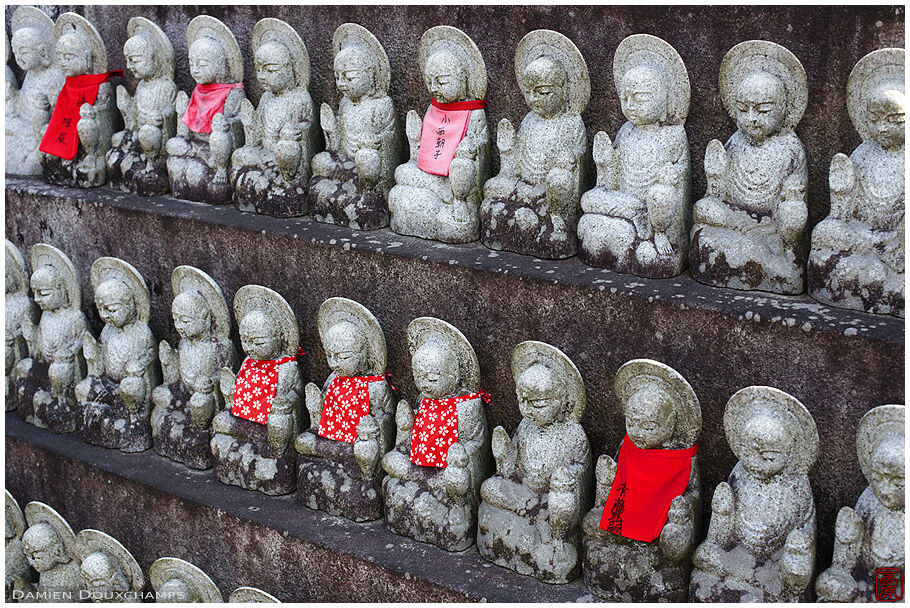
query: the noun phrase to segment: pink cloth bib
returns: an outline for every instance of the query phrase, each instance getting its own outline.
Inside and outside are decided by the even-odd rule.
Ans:
[[[242,83],[215,83],[211,84],[197,84],[193,91],[188,107],[182,119],[183,124],[187,126],[191,131],[199,133],[212,133],[211,125],[213,117],[218,113],[223,112],[226,101],[231,89],[244,88]]]
[[[485,108],[487,104],[485,100],[474,100],[442,104],[434,99],[423,120],[417,166],[426,173],[443,176],[448,176],[450,164],[454,157],[456,148],[465,136],[470,116],[472,110]]]

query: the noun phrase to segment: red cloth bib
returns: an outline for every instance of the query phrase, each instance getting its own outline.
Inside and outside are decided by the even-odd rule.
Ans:
[[[414,422],[411,439],[410,461],[418,465],[445,468],[448,449],[458,440],[458,425],[457,404],[478,398],[489,404],[491,396],[484,392],[476,392],[448,399],[423,399]]]
[[[319,424],[319,435],[326,438],[351,443],[355,443],[357,436],[357,426],[362,418],[369,413],[370,403],[368,386],[370,382],[385,380],[385,374],[372,376],[352,377],[346,377],[336,376],[329,385],[324,401],[324,405]]]
[[[256,360],[249,358],[244,362],[236,378],[233,406],[231,411],[232,415],[260,424],[266,424],[276,391],[278,379],[278,365],[297,360],[295,355],[276,360]]]
[[[692,457],[699,451],[697,444],[687,449],[674,450],[658,449],[640,449],[625,435],[618,459],[618,469],[609,493],[599,528],[624,537],[640,541],[651,542],[659,536],[666,521],[671,503],[676,496],[682,495],[689,481]]]
[[[64,85],[58,96],[50,121],[38,149],[48,154],[68,160],[75,158],[77,154],[79,143],[77,128],[82,105],[86,103],[93,105],[97,99],[99,88],[102,83],[108,82],[111,76],[123,77],[122,69],[107,72],[70,77],[66,77]]]
[[[212,133],[211,125],[213,117],[218,113],[223,112],[227,97],[232,89],[244,87],[242,83],[214,83],[210,84],[197,84],[193,91],[186,111],[181,122],[188,127],[191,131],[199,133]]]
[[[472,110],[486,108],[487,102],[483,100],[474,100],[442,104],[434,99],[423,120],[417,166],[426,173],[443,176],[448,176],[450,164],[454,157],[456,148],[465,136],[470,116]]]

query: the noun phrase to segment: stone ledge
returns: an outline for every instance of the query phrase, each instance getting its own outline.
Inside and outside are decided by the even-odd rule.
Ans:
[[[22,505],[31,500],[45,501],[60,512],[76,531],[93,526],[112,535],[129,548],[145,572],[157,557],[176,556],[194,563],[214,579],[225,597],[239,585],[259,586],[285,602],[440,601],[561,602],[592,598],[580,581],[567,585],[548,585],[492,565],[481,558],[474,548],[454,554],[390,533],[382,522],[360,524],[305,508],[294,496],[271,497],[218,483],[211,471],[192,471],[153,453],[127,454],[85,444],[76,434],[56,435],[19,420],[14,413],[6,414],[6,486]]]

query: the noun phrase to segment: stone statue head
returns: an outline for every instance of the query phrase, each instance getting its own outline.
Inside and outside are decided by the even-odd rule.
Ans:
[[[343,321],[334,324],[327,330],[322,338],[328,365],[337,376],[346,377],[365,375],[369,367],[369,357],[366,338],[360,330],[354,323]]]
[[[634,125],[641,126],[666,123],[668,115],[668,88],[661,73],[647,65],[640,65],[626,71],[618,88],[623,115]]]
[[[163,583],[156,591],[156,602],[200,603],[202,600],[195,591],[196,590],[185,581],[179,578],[173,578]]]
[[[259,46],[255,53],[255,64],[257,72],[257,79],[264,90],[276,94],[295,85],[295,78],[291,55],[287,47],[280,42],[272,40]]]
[[[632,394],[627,402],[624,410],[626,427],[626,432],[632,442],[640,449],[654,449],[666,447],[673,438],[676,424],[676,413],[672,397],[658,385],[648,385],[640,388]]]
[[[786,89],[780,79],[775,75],[762,71],[755,71],[744,78],[737,87],[735,109],[737,126],[756,142],[762,142],[779,132],[783,126],[787,107]]]
[[[565,419],[567,408],[563,384],[556,375],[555,371],[549,367],[539,363],[527,368],[516,380],[516,392],[520,412],[525,419],[532,424],[539,427],[545,427]]]
[[[299,333],[296,317],[286,300],[278,293],[268,288],[257,285],[245,285],[239,289],[235,295],[233,304],[235,318],[239,320],[239,332],[243,350],[253,360],[271,360],[283,357],[296,355],[299,343]]]
[[[67,292],[63,278],[53,266],[44,265],[37,268],[31,276],[30,282],[35,303],[44,311],[52,312],[68,306]]]
[[[317,317],[317,323],[320,336],[329,366],[336,375],[344,377],[382,374],[386,369],[387,352],[384,334],[378,321],[370,311],[358,302],[346,298],[334,297],[326,300],[320,305]]]
[[[70,308],[76,310],[81,309],[81,283],[79,274],[69,258],[60,250],[45,243],[37,243],[30,249],[30,260],[33,271],[30,280],[35,303],[44,311],[55,311],[62,308]]]
[[[210,577],[194,565],[178,558],[162,557],[155,561],[149,569],[149,576],[152,588],[156,591],[156,602],[170,602],[191,603],[195,602],[212,603],[222,603],[223,599],[219,590]]]
[[[848,78],[846,96],[847,107],[852,123],[864,141],[875,140],[883,149],[892,150],[902,148],[904,140],[905,88],[905,51],[901,48],[885,48],[873,51],[859,60]]]
[[[95,291],[95,302],[100,317],[105,324],[118,328],[122,328],[136,320],[136,303],[132,292],[127,284],[116,278],[109,278],[100,284]]]
[[[132,75],[138,79],[143,80],[149,79],[155,77],[159,72],[158,62],[162,60],[157,56],[155,44],[146,34],[138,34],[128,38],[124,45],[123,51],[126,62],[126,66]]]
[[[134,598],[122,595],[126,591],[140,592],[146,582],[141,567],[129,551],[118,541],[106,533],[93,529],[83,529],[76,535],[74,553],[80,564],[80,575],[84,589],[90,593],[90,600],[97,602],[108,602]]]
[[[80,31],[71,28],[58,38],[55,49],[56,60],[65,76],[70,77],[91,73],[93,63],[92,44]]]
[[[903,146],[905,135],[905,97],[903,89],[903,83],[890,82],[884,83],[873,91],[867,102],[867,111],[873,132],[874,139],[883,149],[893,149]]]
[[[81,577],[84,588],[91,594],[93,601],[103,601],[112,599],[116,593],[128,591],[131,585],[122,571],[117,560],[106,553],[101,551],[97,551],[85,557],[80,566]]]
[[[69,562],[71,558],[67,553],[66,548],[56,531],[51,525],[45,522],[39,522],[27,528],[22,538],[24,552],[29,563],[38,573],[49,571],[59,564],[64,564]]]
[[[438,341],[431,340],[426,342],[413,353],[412,360],[412,368],[415,384],[421,393],[432,399],[436,399],[453,396],[461,384],[458,359],[447,345]]]
[[[172,305],[172,316],[176,330],[182,339],[199,339],[211,335],[214,328],[211,310],[205,297],[196,290],[188,290],[180,293],[174,298]]]
[[[784,420],[768,411],[759,411],[748,420],[743,429],[744,452],[740,455],[740,461],[745,469],[754,476],[765,480],[770,479],[784,470],[788,463],[794,439]]]
[[[564,67],[558,62],[547,56],[543,56],[531,62],[525,69],[520,80],[521,89],[524,95],[526,103],[531,110],[544,118],[552,118],[565,112],[567,108],[567,93],[566,86],[568,78]]]
[[[356,102],[362,98],[371,95],[375,88],[375,69],[369,56],[363,49],[356,45],[345,46],[335,57],[333,65],[336,87],[341,94]]]
[[[441,103],[450,103],[466,99],[468,95],[468,87],[467,72],[459,57],[452,51],[445,49],[440,49],[429,57],[424,68],[423,74],[427,89],[433,98]]]
[[[192,43],[188,52],[188,60],[191,77],[199,84],[210,84],[229,81],[227,57],[225,50],[218,40],[205,36],[201,36]]]
[[[456,328],[447,322],[431,317],[420,317],[410,322],[407,330],[408,346],[412,359],[412,373],[416,386],[421,393],[431,399],[445,398],[457,395],[458,391],[473,392],[479,390],[480,374],[476,354],[467,338]]]
[[[266,312],[260,309],[254,309],[244,316],[241,321],[239,327],[242,348],[249,357],[256,360],[271,360],[276,358],[281,350],[281,337],[278,325]]]
[[[29,71],[50,66],[52,62],[50,40],[42,37],[41,32],[34,28],[25,27],[16,30],[13,34],[11,42],[17,65],[25,71]]]
[[[903,509],[905,504],[904,488],[905,484],[905,448],[903,436],[894,435],[881,442],[872,454],[871,467],[872,473],[869,479],[870,485],[875,495],[882,504],[892,510]]]

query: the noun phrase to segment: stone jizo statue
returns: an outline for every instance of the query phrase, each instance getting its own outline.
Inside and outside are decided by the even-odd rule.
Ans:
[[[562,259],[576,254],[576,226],[579,215],[579,200],[584,187],[588,159],[586,130],[581,116],[590,98],[590,82],[586,62],[575,45],[563,35],[549,30],[536,30],[529,33],[519,42],[515,55],[515,74],[530,111],[522,121],[517,134],[508,118],[501,120],[496,131],[501,163],[500,173],[486,182],[480,211],[481,241],[490,249],[511,251],[546,259]]]
[[[904,317],[904,304],[905,100],[904,49],[893,48],[874,51],[860,60],[850,74],[847,89],[847,105],[851,120],[864,142],[848,157],[840,153],[832,159],[829,177],[831,208],[830,215],[813,229],[808,266],[809,291],[813,298],[833,306]]]
[[[181,90],[176,97],[177,134],[166,143],[167,165],[171,193],[175,198],[218,204],[231,203],[232,195],[229,171],[232,152],[244,145],[244,132],[240,117],[242,103],[245,98],[243,90],[243,61],[240,49],[233,35],[221,21],[208,15],[198,15],[188,23],[186,36],[190,74],[197,84],[190,98]]]
[[[239,587],[232,592],[229,597],[228,603],[280,603],[280,600],[268,593],[257,588],[251,587]]]
[[[645,34],[637,34],[623,39],[614,55],[613,76],[623,112],[628,121],[621,127],[614,144],[603,130],[594,137],[594,162],[597,168],[597,186],[583,195],[581,201],[582,215],[578,223],[579,257],[588,264],[652,278],[668,278],[678,275],[686,267],[689,247],[688,224],[691,216],[689,147],[684,125],[688,112],[690,96],[689,78],[684,64],[674,48],[659,38]]]
[[[22,538],[26,529],[26,523],[24,515],[17,502],[7,489],[6,492],[5,523],[6,534],[5,547],[5,564],[6,574],[5,593],[6,603],[13,602],[13,592],[25,592],[34,582],[33,572],[27,560],[24,550]]]
[[[876,570],[880,568],[898,569],[903,573],[905,562],[905,407],[901,405],[884,405],[872,409],[863,416],[857,428],[857,455],[863,472],[870,485],[862,492],[854,508],[844,506],[838,514],[834,532],[835,538],[832,565],[817,578],[815,588],[819,600],[834,602],[876,602]]]
[[[79,593],[81,588],[80,558],[75,549],[75,535],[67,521],[52,508],[44,503],[34,501],[27,504],[25,508],[25,518],[28,526],[22,537],[23,549],[28,562],[39,574],[38,583],[27,587],[26,593],[42,594],[45,598],[41,601],[75,602],[80,601]]]
[[[172,271],[171,280],[174,296],[171,310],[175,328],[180,339],[176,349],[163,340],[159,343],[158,352],[164,381],[152,391],[151,397],[153,405],[150,420],[154,448],[157,453],[195,469],[209,469],[215,464],[210,445],[212,436],[211,423],[213,416],[223,408],[223,397],[217,388],[222,368],[236,369],[238,364],[237,354],[230,338],[230,312],[222,290],[208,274],[192,266],[179,266]]]
[[[139,565],[130,552],[118,541],[106,533],[92,529],[84,529],[77,534],[75,540],[75,551],[81,561],[80,570],[83,588],[92,602],[138,602],[145,583],[145,578]]]
[[[451,243],[465,243],[478,240],[480,235],[479,206],[483,196],[483,186],[489,176],[490,136],[484,109],[487,80],[486,68],[482,55],[472,39],[457,28],[441,25],[427,30],[422,37],[418,51],[421,72],[432,101],[423,120],[413,109],[407,115],[406,132],[410,147],[410,160],[395,170],[396,186],[389,192],[390,228],[398,233]]]
[[[98,187],[107,184],[107,168],[105,156],[111,146],[111,138],[119,121],[115,113],[114,97],[109,80],[112,75],[123,76],[121,71],[108,72],[107,55],[103,40],[94,25],[77,13],[68,12],[58,17],[54,30],[56,41],[55,51],[56,61],[66,78],[55,103],[53,111],[40,143],[39,150],[44,153],[40,158],[45,179],[52,184],[84,188]]]
[[[240,116],[245,132],[245,145],[233,152],[231,176],[234,192],[233,197],[238,209],[282,217],[303,216],[307,211],[307,189],[310,178],[310,167],[317,135],[317,124],[314,105],[308,90],[310,75],[309,53],[299,35],[285,21],[265,17],[254,26],[252,44],[258,80],[263,92],[257,109],[246,99],[242,100]]]
[[[584,576],[587,587],[601,599],[630,602],[687,601],[691,555],[694,550],[701,506],[698,459],[694,447],[701,430],[701,410],[694,390],[680,374],[665,364],[645,359],[635,359],[621,366],[615,378],[616,397],[625,419],[626,436],[615,460],[608,455],[602,455],[597,462],[594,505],[582,522],[584,538]]]
[[[492,452],[496,462],[496,474],[484,481],[481,490],[477,544],[481,557],[499,565],[550,583],[568,583],[581,574],[581,520],[591,505],[592,456],[589,443],[580,421],[586,406],[585,388],[579,371],[569,358],[557,348],[540,342],[526,341],[516,346],[512,356],[512,369],[522,419],[512,439],[501,426],[493,430]]]
[[[6,260],[5,275],[6,279],[5,298],[6,331],[5,368],[5,393],[6,411],[14,410],[18,404],[13,372],[18,362],[23,359],[29,357],[28,344],[23,333],[23,324],[31,329],[39,320],[38,310],[31,297],[28,274],[25,261],[19,249],[10,241],[6,239]]]
[[[309,196],[311,214],[316,221],[348,226],[357,230],[374,230],[388,225],[387,195],[394,184],[394,170],[401,160],[401,133],[393,102],[389,95],[390,73],[389,60],[383,47],[372,33],[356,23],[345,23],[337,28],[333,37],[333,65],[336,87],[341,97],[336,114],[326,102],[320,108],[320,123],[325,135],[326,149],[313,157]]]
[[[727,482],[720,483],[713,493],[711,518],[706,540],[695,550],[688,600],[700,602],[804,602],[808,600],[816,553],[816,513],[808,472],[815,462],[819,440],[815,423],[809,411],[791,395],[772,387],[752,386],[740,390],[731,397],[724,412],[724,428],[728,443],[738,460]]]
[[[223,598],[218,588],[209,576],[193,564],[178,558],[168,557],[161,557],[151,565],[149,572],[149,579],[156,596],[156,603],[223,603]]]
[[[14,381],[18,403],[18,416],[23,420],[58,433],[74,432],[82,427],[82,413],[75,396],[74,388],[86,375],[86,363],[83,356],[83,337],[88,327],[87,319],[81,309],[82,295],[79,274],[66,254],[50,245],[40,243],[33,246],[30,253],[32,273],[30,282],[35,302],[41,310],[40,319],[36,327],[28,317],[21,317],[21,330],[30,354],[18,362],[14,370]]]
[[[453,326],[439,319],[421,316],[410,323],[407,332],[414,382],[419,392],[417,414],[405,400],[399,401],[396,416],[397,435],[394,448],[382,457],[382,466],[388,475],[383,482],[386,524],[392,532],[436,545],[447,551],[463,551],[473,545],[476,532],[480,485],[492,469],[489,454],[490,436],[483,404],[490,396],[479,391],[480,372],[476,354],[465,336]]]
[[[324,301],[319,309],[317,322],[322,343],[331,372],[321,389],[314,383],[307,383],[304,394],[311,426],[297,436],[295,444],[298,454],[297,496],[306,506],[357,521],[382,519],[382,480],[384,475],[379,459],[393,447],[395,438],[394,401],[392,389],[386,379],[386,341],[379,323],[369,310],[353,300],[335,297]]]
[[[285,299],[275,291],[258,285],[247,285],[238,290],[234,299],[234,310],[245,358],[236,376],[230,367],[222,367],[219,384],[226,408],[216,414],[212,422],[213,435],[210,445],[215,461],[215,472],[220,482],[273,495],[287,494],[295,491],[297,476],[294,440],[309,423],[306,413],[300,412],[304,386],[297,364],[299,333],[296,317]]]
[[[806,201],[807,171],[805,150],[794,129],[805,111],[808,95],[806,74],[801,63],[789,50],[772,42],[753,40],[737,44],[725,55],[720,68],[720,93],[725,107],[738,129],[723,146],[718,139],[709,143],[705,153],[706,195],[694,205],[691,235],[690,266],[695,279],[706,284],[745,290],[758,290],[786,294],[798,294],[804,291],[807,210]]]
[[[127,68],[138,81],[134,96],[122,84],[116,88],[116,102],[124,121],[124,129],[113,135],[111,148],[106,157],[109,181],[111,188],[148,196],[163,194],[169,190],[165,147],[169,139],[175,136],[177,119],[175,108],[177,89],[174,81],[175,61],[172,44],[160,27],[147,19],[138,16],[130,19],[127,26],[128,38],[123,49]]]
[[[35,7],[21,6],[13,13],[11,21],[12,49],[16,62],[25,73],[20,89],[11,91],[10,85],[15,85],[14,77],[9,67],[7,74],[6,133],[5,170],[7,174],[38,175],[42,174],[41,155],[38,149],[65,78],[64,74],[55,62],[54,43],[54,23],[47,14]]]
[[[105,325],[97,341],[86,331],[83,335],[83,351],[88,367],[88,375],[76,387],[75,392],[82,411],[82,438],[88,443],[126,452],[141,452],[153,446],[149,421],[152,389],[160,383],[157,344],[148,324],[150,313],[150,293],[143,278],[133,266],[119,258],[103,257],[96,259],[91,268],[91,279],[97,311]]]

